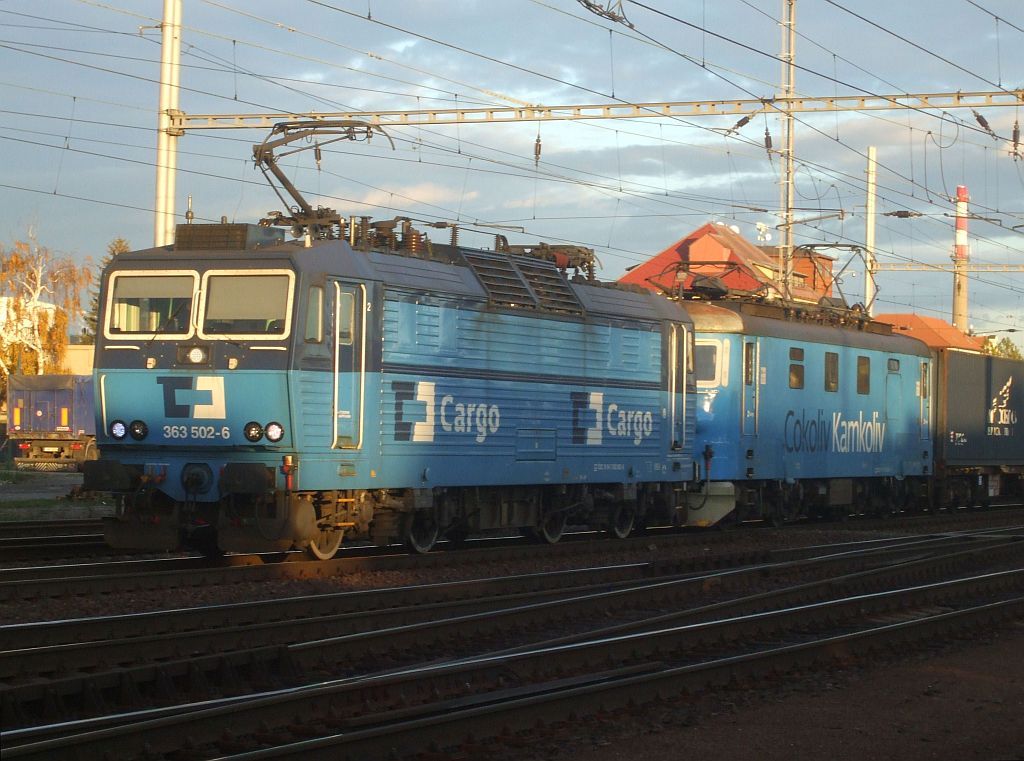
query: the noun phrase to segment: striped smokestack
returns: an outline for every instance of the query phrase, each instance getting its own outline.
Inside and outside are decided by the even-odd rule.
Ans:
[[[956,208],[955,241],[953,257],[954,270],[952,320],[953,325],[964,332],[968,332],[968,299],[967,264],[969,259],[968,234],[968,208],[969,196],[966,186],[958,185],[956,196]]]

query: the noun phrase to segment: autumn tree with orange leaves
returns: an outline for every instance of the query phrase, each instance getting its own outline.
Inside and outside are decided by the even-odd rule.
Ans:
[[[0,370],[3,376],[3,388],[0,393],[6,395],[6,377],[11,373],[41,374],[61,371],[68,340],[68,326],[82,315],[81,294],[92,281],[92,270],[87,264],[79,266],[69,257],[58,257],[48,249],[39,245],[31,233],[28,241],[18,241],[8,248],[0,243]]]

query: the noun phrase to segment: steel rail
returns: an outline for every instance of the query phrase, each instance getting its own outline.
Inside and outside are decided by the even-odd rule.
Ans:
[[[786,667],[812,653],[815,658],[840,646],[918,629],[925,625],[969,622],[977,614],[1024,617],[1024,568],[1014,570],[671,628],[530,651],[512,655],[506,653],[241,698],[204,704],[175,706],[132,714],[0,734],[9,758],[60,758],[62,751],[81,757],[102,748],[111,757],[133,757],[144,751],[155,758],[167,752],[182,751],[182,737],[189,737],[188,747],[195,750],[212,745],[220,752],[237,744],[260,723],[280,728],[277,737],[344,728],[345,733],[256,752],[271,757],[300,749],[345,746],[345,753],[372,753],[380,750],[372,745],[385,737],[395,751],[422,750],[426,741],[456,713],[466,718],[466,710],[499,709],[503,726],[523,698],[547,704],[553,695],[571,701],[580,689],[599,689],[613,683],[628,694],[616,693],[616,700],[639,699],[634,686],[649,690],[704,688],[709,674],[728,664],[727,677],[780,669],[780,655]],[[450,745],[470,731],[479,737],[495,728],[459,723],[457,735],[437,736],[438,743]],[[911,609],[915,620],[878,625],[877,617]],[[825,631],[792,644],[793,632],[806,632],[811,626]],[[415,738],[416,747],[405,746],[410,728],[429,730]],[[714,655],[724,641],[728,649],[739,643],[740,654]],[[309,717],[296,727],[288,727],[291,715]],[[603,663],[624,662],[624,668],[609,672]],[[979,594],[996,598],[977,605]],[[849,656],[848,646],[839,650]]]
[[[181,633],[171,636],[116,642],[99,642],[73,647],[36,648],[4,653],[3,672],[8,681],[25,681],[40,671],[64,674],[85,668],[101,673],[11,686],[1,692],[11,710],[48,701],[56,706],[64,698],[122,692],[176,683],[191,685],[233,678],[232,688],[241,687],[240,673],[279,674],[295,680],[298,673],[329,673],[334,653],[343,652],[350,663],[373,659],[379,664],[396,663],[394,653],[400,652],[406,662],[422,650],[424,641],[432,644],[420,657],[435,655],[449,642],[467,643],[518,629],[556,625],[557,621],[605,618],[609,606],[621,612],[658,604],[669,608],[692,599],[758,583],[768,573],[778,581],[817,566],[823,573],[836,567],[862,567],[859,572],[824,578],[784,589],[765,592],[601,629],[606,634],[649,629],[674,620],[692,620],[821,598],[843,588],[875,589],[881,586],[921,578],[931,568],[933,573],[976,564],[979,552],[987,563],[1019,553],[1024,546],[1017,542],[991,543],[960,539],[977,546],[953,554],[954,546],[934,546],[922,557],[921,541],[900,549],[903,558],[890,547],[874,548],[867,553],[837,553],[807,560],[768,564],[721,572],[600,585],[599,589],[568,590],[554,599],[543,600],[544,592],[531,602],[523,595],[513,607],[466,612],[460,603],[328,617],[321,621],[309,619],[262,626],[240,626],[225,634],[234,643],[246,643],[246,649],[211,654],[210,632]],[[104,653],[118,653],[118,664],[132,657],[162,661],[157,665],[97,669],[95,658]],[[370,629],[282,646],[295,627],[308,639],[318,631],[345,626]],[[260,638],[264,632],[277,633],[278,640],[268,641]],[[395,619],[415,622],[389,626]],[[560,641],[579,641],[578,634]]]

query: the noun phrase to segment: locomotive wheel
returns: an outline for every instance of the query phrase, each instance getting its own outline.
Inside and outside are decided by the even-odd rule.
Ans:
[[[216,532],[213,526],[202,526],[192,531],[187,543],[206,558],[217,558],[221,557],[226,553],[218,546]]]
[[[614,507],[609,516],[609,523],[608,530],[611,536],[618,539],[624,539],[628,537],[633,530],[636,520],[636,511],[630,506],[621,504]]]
[[[535,535],[539,540],[549,544],[557,543],[563,535],[567,520],[564,512],[552,512],[543,517],[541,521],[535,529]]]
[[[327,528],[320,530],[315,538],[311,539],[307,547],[308,552],[317,559],[322,560],[329,560],[333,558],[337,552],[341,544],[344,534],[344,529]]]
[[[408,527],[405,538],[405,544],[409,549],[418,554],[428,554],[434,546],[439,536],[439,525],[432,510],[416,510],[408,520]]]

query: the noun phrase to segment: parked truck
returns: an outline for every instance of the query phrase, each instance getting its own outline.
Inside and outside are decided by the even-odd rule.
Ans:
[[[69,470],[81,470],[83,461],[97,459],[93,385],[92,377],[84,375],[10,375],[8,381],[8,445],[13,454],[15,469],[56,471]]]

